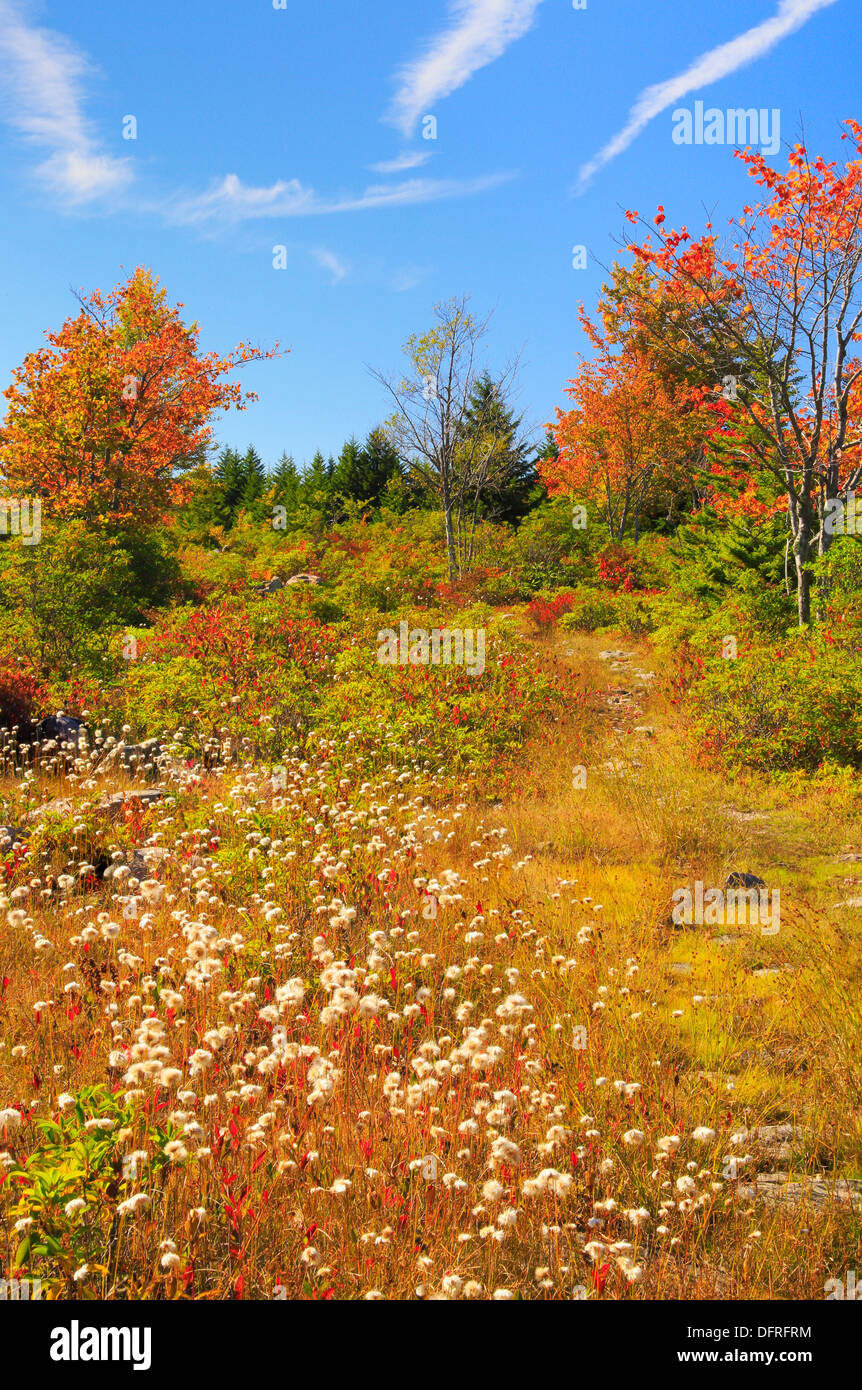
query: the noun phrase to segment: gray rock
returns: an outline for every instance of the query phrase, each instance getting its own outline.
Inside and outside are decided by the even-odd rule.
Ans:
[[[264,597],[280,591],[285,587],[286,582],[282,577],[276,576],[270,579],[257,584],[253,585],[254,590],[259,594]]]
[[[56,714],[47,717],[37,725],[37,735],[40,740],[56,740],[59,744],[72,743],[76,748],[81,737],[86,735],[86,731],[83,721],[71,716]]]
[[[320,585],[322,581],[320,577],[309,573],[299,573],[286,581],[288,587],[302,584],[315,586]]]
[[[159,738],[152,738],[137,744],[118,743],[111,748],[102,761],[102,768],[122,765],[127,772],[133,773],[151,764],[155,767],[165,755],[165,746]]]
[[[854,1179],[842,1179],[828,1180],[805,1176],[797,1180],[789,1180],[788,1173],[780,1171],[758,1174],[754,1184],[739,1184],[739,1195],[748,1199],[760,1198],[771,1205],[786,1204],[794,1207],[809,1205],[820,1211],[831,1206],[847,1207],[862,1212],[862,1181]]]
[[[58,816],[65,817],[75,815],[75,805],[70,799],[56,798],[31,811],[26,819],[31,822],[38,822],[49,816]]]
[[[767,886],[764,880],[748,872],[735,871],[730,873],[724,885],[724,890],[735,888],[766,888]]]
[[[107,812],[113,819],[118,816],[124,804],[129,803],[139,803],[145,806],[153,804],[168,795],[167,789],[161,788],[138,789],[111,794],[104,802],[100,803],[97,809],[102,812]]]
[[[29,837],[29,832],[24,829],[7,825],[0,825],[0,850],[11,847],[15,842],[25,842]]]

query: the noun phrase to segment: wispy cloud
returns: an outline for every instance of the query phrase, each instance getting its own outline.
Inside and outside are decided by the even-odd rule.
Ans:
[[[641,93],[631,111],[627,123],[580,171],[580,190],[584,188],[597,171],[629,147],[651,120],[686,95],[713,83],[760,58],[786,37],[803,26],[815,13],[833,4],[837,0],[780,0],[776,12],[768,19],[699,57],[682,73],[663,82],[649,86]]]
[[[416,265],[408,265],[397,269],[390,281],[390,287],[397,293],[402,293],[417,287],[426,277],[428,273],[427,269]]]
[[[313,248],[311,254],[319,265],[330,273],[332,277],[331,282],[334,286],[348,275],[348,266],[333,252],[325,248]]]
[[[167,210],[168,219],[183,224],[207,223],[214,220],[230,223],[265,217],[301,217],[425,203],[477,194],[490,190],[514,177],[514,173],[498,173],[469,180],[416,178],[393,184],[368,186],[361,194],[327,199],[296,180],[278,181],[267,187],[245,186],[236,174],[229,174],[206,193],[175,201]]]
[[[432,39],[425,54],[402,69],[399,75],[401,85],[393,101],[387,118],[406,135],[410,136],[422,114],[428,114],[435,102],[449,95],[469,80],[475,72],[501,56],[508,47],[530,29],[542,0],[452,0],[450,7],[452,22],[446,30]]]
[[[93,71],[85,55],[60,33],[31,25],[13,0],[0,0],[0,113],[7,124],[48,155],[34,172],[42,185],[69,203],[83,203],[123,189],[132,179],[130,161],[108,155],[101,150],[84,113],[84,79]]]
[[[393,159],[368,166],[371,171],[382,174],[389,174],[401,172],[424,165],[430,159],[430,151],[414,151],[405,153]]]

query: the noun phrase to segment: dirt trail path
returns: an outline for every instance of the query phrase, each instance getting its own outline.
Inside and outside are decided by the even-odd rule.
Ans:
[[[652,984],[651,1006],[690,1018],[694,1007],[709,1016],[708,1039],[693,1035],[682,1040],[677,1064],[707,1089],[729,1089],[748,1102],[740,1132],[751,1151],[745,1195],[795,1209],[803,1202],[818,1211],[862,1205],[862,1158],[858,1137],[852,1142],[852,1082],[846,1092],[846,1122],[824,1124],[818,1093],[843,1066],[840,1053],[822,1039],[844,983],[811,970],[811,932],[817,929],[816,909],[807,892],[817,867],[829,866],[832,882],[849,867],[801,834],[797,809],[755,786],[730,780],[694,764],[681,736],[680,715],[664,693],[660,659],[646,644],[578,634],[558,634],[545,650],[575,674],[584,717],[560,724],[558,735],[540,756],[528,758],[523,780],[499,808],[499,817],[512,829],[525,901],[561,907],[559,929],[550,939],[562,953],[575,946],[577,909],[586,903],[600,911],[602,951],[618,970],[635,957]],[[700,926],[679,930],[668,920],[672,889],[698,880],[721,887],[732,870],[757,871],[781,887],[787,907],[780,934],[767,937],[748,927]],[[784,859],[783,836],[798,852]]]

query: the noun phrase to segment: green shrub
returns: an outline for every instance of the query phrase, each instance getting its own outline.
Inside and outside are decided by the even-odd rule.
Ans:
[[[688,691],[688,703],[694,717],[694,732],[703,751],[730,767],[746,766],[763,770],[816,769],[826,761],[842,766],[862,767],[862,666],[854,652],[845,650],[820,636],[797,634],[776,647],[762,642],[738,647],[737,659],[694,660],[700,674]]]
[[[619,605],[615,598],[605,593],[589,592],[578,597],[572,610],[560,619],[559,628],[564,631],[577,631],[592,632],[604,627],[614,626],[617,621]]]

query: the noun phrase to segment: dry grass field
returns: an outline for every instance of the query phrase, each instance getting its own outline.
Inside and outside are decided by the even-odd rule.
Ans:
[[[630,642],[610,657],[596,637],[557,634],[542,654],[573,671],[582,697],[540,733],[490,793],[478,771],[456,779],[394,743],[370,781],[352,759],[348,727],[321,737],[316,755],[271,767],[165,765],[157,782],[106,771],[88,749],[23,773],[7,759],[2,820],[35,827],[11,856],[0,937],[0,1226],[5,1277],[39,1277],[44,1297],[86,1299],[822,1299],[825,1281],[859,1266],[861,1188],[859,911],[834,904],[853,895],[854,862],[821,846],[862,847],[849,807],[812,789],[778,801],[755,783],[730,783],[687,762],[663,674],[649,650]],[[673,924],[671,891],[692,880],[717,883],[743,868],[781,887],[780,931]]]

